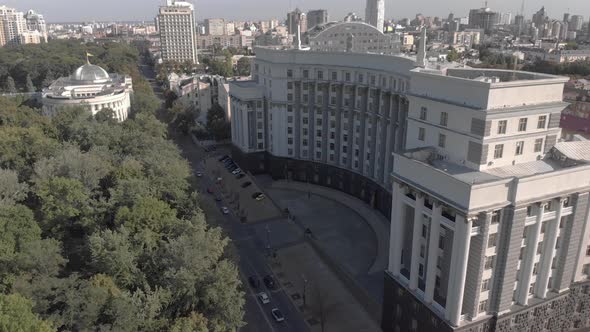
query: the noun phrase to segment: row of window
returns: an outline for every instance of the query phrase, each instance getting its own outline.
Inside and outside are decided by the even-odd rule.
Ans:
[[[508,124],[508,120],[499,120],[498,123],[497,134],[506,134]],[[528,118],[521,118],[519,119],[518,128],[518,132],[523,132],[527,130],[528,120]],[[545,129],[547,122],[547,115],[543,115],[538,117],[537,125],[537,129]]]
[[[504,152],[504,144],[497,144],[494,148],[494,159],[499,159],[503,158]],[[516,144],[515,151],[514,155],[517,156],[522,155],[524,151],[525,142],[523,141],[517,141]],[[534,145],[533,152],[536,153],[540,153],[542,150],[544,139],[540,138],[535,140]]]
[[[370,75],[366,76],[360,72],[356,76],[356,82],[365,83],[365,77],[368,77],[367,82],[371,85],[375,85],[379,84],[383,87],[387,87],[387,83],[388,81],[386,77],[382,77],[379,83],[376,75]],[[315,79],[323,80],[329,76],[324,75],[324,70],[317,70],[316,72]],[[334,81],[338,80],[339,75],[337,71],[327,71],[331,80]],[[348,82],[352,82],[352,74],[349,72],[344,72],[344,81]],[[302,75],[304,79],[311,79],[310,72],[307,68],[302,71]],[[398,83],[397,85],[398,80],[391,77],[389,79],[391,85],[393,89],[397,89]],[[287,78],[293,78],[293,69],[287,69]],[[405,83],[401,79],[399,83],[400,90],[404,91]],[[255,71],[258,71],[258,66],[259,65],[255,64]]]

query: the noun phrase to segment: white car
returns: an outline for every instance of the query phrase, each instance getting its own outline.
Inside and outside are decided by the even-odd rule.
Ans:
[[[266,304],[270,303],[270,300],[268,296],[265,292],[262,292],[257,294],[257,298],[262,302],[260,303]]]
[[[224,206],[224,207],[221,208],[221,210],[224,215],[228,215],[230,211],[229,210],[228,208]]]
[[[235,169],[232,173],[232,174],[236,175],[242,172],[243,171],[239,168]]]
[[[273,308],[271,311],[271,313],[276,322],[281,322],[285,320],[285,319],[283,315],[279,309],[277,308]]]
[[[203,176],[203,173],[201,172],[196,172],[196,176],[199,178]]]

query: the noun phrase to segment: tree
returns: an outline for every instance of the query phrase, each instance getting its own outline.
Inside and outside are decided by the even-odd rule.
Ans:
[[[16,87],[15,82],[12,76],[7,76],[6,81],[5,79],[5,84],[4,88],[6,92],[11,93],[16,93],[17,91]]]
[[[11,206],[25,198],[29,190],[28,184],[19,182],[17,172],[10,170],[0,169],[0,205]]]
[[[12,294],[8,295],[0,294],[0,332],[13,332],[17,331],[38,332],[48,332],[55,331],[48,322],[41,320],[37,315],[32,312],[32,305],[30,301],[18,294]]]
[[[218,104],[214,104],[207,114],[207,128],[211,134],[215,137],[216,140],[222,140],[231,137],[231,127],[229,123],[225,118],[225,113],[223,109]]]
[[[31,93],[36,91],[36,89],[31,78],[30,74],[27,74],[26,79],[26,91]]]
[[[208,323],[207,319],[200,313],[193,312],[187,317],[182,317],[177,319],[174,323],[170,331],[173,332],[208,332],[209,330],[207,327]]]
[[[451,62],[455,62],[459,60],[460,58],[460,56],[456,49],[451,47],[449,52],[447,55],[447,61]]]
[[[242,57],[238,60],[236,70],[236,74],[239,76],[250,76],[251,66],[251,59],[247,57],[243,56],[245,57]]]

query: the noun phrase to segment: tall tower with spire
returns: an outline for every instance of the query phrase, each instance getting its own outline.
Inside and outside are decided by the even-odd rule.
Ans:
[[[384,25],[384,17],[385,7],[384,0],[367,0],[366,4],[365,17],[365,21],[366,23],[374,26],[381,31],[383,31]]]

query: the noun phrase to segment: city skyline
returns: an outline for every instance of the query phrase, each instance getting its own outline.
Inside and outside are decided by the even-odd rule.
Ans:
[[[56,0],[49,3],[41,0],[7,0],[2,4],[14,7],[21,11],[32,9],[44,14],[48,23],[91,21],[153,21],[159,7],[165,0],[128,0],[123,3],[119,1],[105,0],[99,3],[87,0],[74,1],[68,0]],[[297,6],[305,11],[312,9],[327,9],[331,20],[340,20],[349,12],[354,12],[363,16],[365,9],[365,1],[359,0],[322,0],[312,2],[301,0],[280,1],[272,2],[259,1],[233,3],[229,0],[216,1],[210,0],[193,1],[196,6],[196,16],[199,21],[207,18],[220,17],[228,19],[253,20],[276,18],[283,19],[287,12]],[[435,16],[444,17],[452,12],[457,16],[467,16],[469,9],[485,6],[484,4],[466,0],[454,0],[450,2],[436,2],[424,1],[405,4],[395,4],[390,0],[386,0],[385,5],[385,19],[413,18],[418,12],[426,16]],[[582,15],[587,19],[590,14],[590,2],[583,2],[575,0],[565,0],[557,3],[538,0],[534,1],[528,0],[525,7],[525,13],[528,18],[544,5],[550,17],[558,19],[562,17],[565,12]],[[501,12],[510,12],[515,14],[519,11],[520,3],[507,0],[488,1],[488,7]],[[73,4],[82,5],[87,10],[83,12],[69,10]],[[263,8],[256,6],[257,2],[264,4]],[[420,10],[429,7],[428,11]]]

